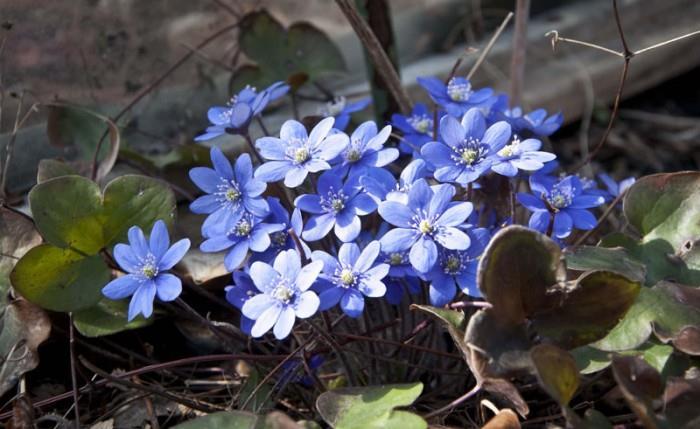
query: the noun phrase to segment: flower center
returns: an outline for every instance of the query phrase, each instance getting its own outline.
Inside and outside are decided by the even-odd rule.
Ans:
[[[459,257],[455,255],[449,255],[444,264],[444,269],[445,273],[450,274],[455,274],[459,273],[461,266],[461,261]]]
[[[270,236],[272,244],[277,247],[282,247],[286,244],[288,236],[287,232],[283,230],[284,231],[278,231],[271,234]]]
[[[430,234],[433,232],[434,228],[430,221],[426,219],[422,220],[421,220],[418,226],[419,231],[423,234]]]
[[[353,144],[348,150],[346,153],[346,160],[350,162],[356,162],[360,160],[361,158],[362,153],[359,148],[358,145]]]
[[[298,164],[300,164],[308,160],[310,156],[309,150],[305,147],[300,147],[296,149],[295,149],[293,157],[295,162]]]
[[[459,146],[453,149],[454,152],[451,156],[452,160],[458,164],[470,166],[477,164],[485,158],[488,154],[489,149],[488,146],[473,138],[469,137]]]
[[[343,269],[340,275],[340,279],[343,284],[343,285],[348,286],[352,285],[355,281],[355,277],[352,271],[346,268],[347,269]]]
[[[508,158],[519,154],[519,150],[520,141],[518,137],[514,136],[513,140],[510,144],[505,146],[499,152],[498,150],[498,155],[504,158]]]
[[[141,274],[145,277],[149,279],[153,279],[158,273],[158,269],[156,263],[155,257],[149,253],[145,259],[143,266],[141,268]]]
[[[426,134],[432,130],[433,126],[433,121],[428,117],[424,115],[422,116],[415,115],[408,118],[407,121],[418,133]]]
[[[555,186],[552,189],[550,193],[546,198],[551,207],[557,210],[567,207],[572,203],[573,199],[573,195],[569,192],[564,191]]]
[[[246,219],[241,219],[236,225],[234,228],[234,233],[239,236],[248,236],[252,230],[252,224]]]
[[[335,192],[331,189],[328,193],[326,197],[321,197],[320,205],[323,207],[326,212],[330,212],[339,213],[344,209],[347,198],[342,190]]]
[[[471,89],[470,83],[466,82],[460,83],[453,77],[448,83],[447,88],[447,92],[449,97],[454,101],[463,102],[468,100],[473,92]]]
[[[232,187],[226,191],[225,196],[226,200],[230,202],[234,202],[238,200],[241,194],[238,190]]]
[[[403,254],[396,252],[390,254],[389,259],[389,263],[394,266],[403,264],[404,262]]]
[[[294,296],[294,291],[285,284],[280,284],[273,290],[271,296],[284,303],[289,303]]]

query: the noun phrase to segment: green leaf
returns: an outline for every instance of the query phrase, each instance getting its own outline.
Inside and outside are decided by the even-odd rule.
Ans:
[[[73,149],[77,158],[84,161],[86,171],[90,171],[96,150],[101,139],[107,133],[100,147],[100,151],[97,158],[98,162],[95,178],[98,181],[102,180],[112,169],[117,159],[120,145],[120,133],[118,128],[112,120],[105,116],[80,106],[62,102],[48,103],[47,132],[50,143],[57,147]]]
[[[55,159],[43,159],[38,162],[37,183],[42,183],[50,179],[57,177],[75,175],[79,175],[79,172],[71,165],[63,161]]]
[[[239,395],[239,406],[245,410],[249,410],[255,412],[259,412],[271,408],[273,404],[271,397],[271,392],[273,388],[270,384],[265,384],[256,390],[261,380],[261,378],[258,372],[255,368],[250,368],[250,372],[245,382],[241,388]],[[242,406],[247,403],[246,407]]]
[[[89,337],[97,337],[109,335],[127,330],[134,329],[150,325],[154,321],[151,319],[146,319],[141,316],[139,316],[129,323],[127,320],[129,300],[118,301],[114,301],[107,299],[101,299],[97,305],[74,313],[73,318],[74,325],[79,332],[84,336]]]
[[[3,308],[7,300],[7,296],[10,286],[10,273],[17,262],[23,255],[33,247],[39,245],[42,241],[31,220],[15,212],[0,206],[0,309]]]
[[[467,322],[463,311],[450,310],[426,305],[422,305],[412,304],[410,307],[411,310],[417,310],[427,314],[432,317],[438,319],[447,328],[448,332],[457,346],[460,350],[467,361],[468,359],[469,349],[465,341],[465,333]]]
[[[117,243],[126,241],[128,229],[132,226],[139,226],[145,231],[150,230],[155,222],[160,219],[172,226],[175,217],[176,201],[173,192],[165,182],[149,177],[137,175],[125,175],[115,179],[106,186],[104,192],[104,246],[111,246]]]
[[[651,288],[642,288],[636,300],[623,320],[604,338],[593,345],[602,350],[611,351],[628,350],[636,348],[645,342],[652,332],[652,324],[664,332],[676,333],[688,325],[700,326],[700,290],[690,287],[668,282],[662,282]]]
[[[568,269],[580,271],[601,270],[615,272],[623,275],[630,279],[640,282],[644,281],[646,273],[646,269],[645,265],[635,259],[622,247],[611,248],[591,246],[577,246],[579,247],[570,248],[565,251],[566,264]]]
[[[258,425],[259,417],[255,414],[242,411],[222,411],[199,417],[177,425],[173,428],[184,429],[258,429]]]
[[[28,300],[46,309],[65,312],[74,311],[94,306],[101,299],[101,289],[110,280],[110,271],[98,255],[86,257],[72,250],[55,247],[49,244],[43,244],[32,249],[17,263],[11,274],[11,282],[15,289]]]
[[[48,180],[35,186],[29,194],[29,202],[32,214],[37,228],[46,241],[58,247],[72,249],[89,255],[97,253],[104,245],[103,233],[100,218],[102,211],[101,193],[97,184],[81,176],[64,176]]]
[[[564,273],[560,263],[560,248],[555,242],[543,234],[521,226],[509,226],[496,233],[485,250],[478,267],[478,285],[486,300],[492,304],[494,314],[513,323],[520,323],[529,315],[544,307],[551,306],[551,299],[547,294],[547,288],[563,280]]]
[[[2,363],[2,377],[0,377],[0,395],[4,395],[16,384],[21,375],[37,367],[39,363],[39,355],[36,348],[50,336],[51,324],[48,315],[41,309],[27,301],[19,299],[14,301],[4,309],[0,323],[0,359]]]
[[[325,33],[308,23],[295,23],[286,30],[266,9],[246,14],[240,22],[239,45],[247,57],[256,62],[258,67],[244,66],[235,71],[230,85],[235,92],[247,84],[263,88],[277,81],[287,81],[295,91],[307,80],[315,80],[323,74],[344,69],[344,61],[341,53]]]
[[[591,374],[602,370],[606,368],[610,365],[612,357],[611,357],[610,352],[600,350],[588,345],[585,345],[569,351],[574,358],[578,369],[581,374]]]
[[[613,329],[624,316],[633,304],[640,290],[640,284],[619,274],[603,271],[594,271],[583,274],[577,281],[573,289],[564,292],[563,301],[560,305],[554,306],[533,315],[532,320],[533,325],[538,334],[549,339],[556,344],[566,349],[570,349],[602,339]]]
[[[577,367],[574,358],[567,352],[555,346],[547,344],[541,344],[533,347],[530,351],[530,355],[539,381],[541,385],[547,392],[552,397],[562,406],[568,405],[579,386],[579,380]]]
[[[644,236],[638,244],[626,246],[631,254],[647,265],[647,285],[653,285],[662,280],[674,280],[680,283],[691,285],[700,285],[700,250],[696,247],[700,240],[700,172],[682,172],[667,174],[658,174],[644,177],[637,181],[628,191],[623,204],[623,210],[628,221]]]
[[[422,429],[427,428],[427,423],[419,416],[410,412],[393,410],[395,407],[408,406],[414,402],[422,392],[423,387],[422,383],[412,383],[381,386],[342,388],[325,392],[318,397],[316,406],[322,418],[332,427],[336,429]]]

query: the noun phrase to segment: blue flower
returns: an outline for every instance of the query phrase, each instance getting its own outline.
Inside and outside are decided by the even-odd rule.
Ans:
[[[342,96],[337,96],[333,101],[326,103],[327,104],[318,111],[319,115],[326,117],[335,117],[335,127],[337,130],[344,131],[348,124],[351,118],[351,114],[365,109],[371,102],[370,98],[365,98],[352,103],[347,103],[347,99]]]
[[[262,336],[272,328],[276,338],[281,340],[287,337],[291,331],[297,317],[301,319],[308,318],[315,314],[319,306],[319,298],[316,293],[309,289],[316,280],[323,267],[323,263],[319,261],[312,262],[302,268],[300,257],[296,250],[281,251],[272,265],[258,261],[251,264],[250,275],[256,288],[260,293],[247,300],[242,307],[243,315],[255,321],[251,330],[251,335],[256,338]]]
[[[562,239],[569,236],[574,227],[583,230],[592,229],[596,224],[595,216],[586,209],[596,207],[604,203],[604,198],[601,196],[585,194],[580,179],[575,176],[568,176],[552,184],[550,181],[540,181],[537,176],[532,175],[530,179],[530,186],[534,195],[519,192],[516,199],[532,213],[529,222],[529,227],[542,232],[547,232],[553,215],[553,224],[552,228],[553,236]]]
[[[521,133],[528,131],[536,136],[545,137],[549,136],[559,129],[563,122],[563,115],[560,113],[547,117],[547,113],[545,109],[538,109],[524,115],[522,109],[518,107],[509,108],[508,96],[504,94],[500,94],[497,98],[490,112],[489,119],[493,121],[507,121],[512,127],[514,133]]]
[[[434,126],[433,117],[425,105],[421,103],[416,103],[409,117],[399,114],[393,114],[391,118],[391,122],[393,126],[401,131],[403,135],[403,140],[399,146],[402,153],[409,154],[420,151],[420,147],[429,141],[433,140],[433,130]]]
[[[400,305],[404,295],[405,289],[407,289],[410,294],[417,294],[420,290],[420,281],[418,277],[411,276],[399,278],[387,276],[384,280],[387,289],[385,297],[388,303],[392,305]]]
[[[434,176],[439,182],[454,182],[464,185],[472,182],[488,171],[497,159],[497,153],[504,147],[511,137],[511,126],[502,121],[491,125],[487,130],[484,115],[477,109],[471,109],[464,116],[461,123],[451,116],[444,116],[440,123],[440,134],[444,142],[429,142],[423,146],[421,153],[425,160],[436,168]]]
[[[248,273],[241,271],[235,271],[233,274],[234,285],[225,286],[226,299],[229,303],[238,309],[241,310],[246,301],[257,294],[258,292],[251,279]],[[251,331],[254,321],[241,314],[240,329],[249,336]]]
[[[605,185],[610,196],[609,198],[612,199],[616,198],[628,189],[635,183],[636,179],[633,177],[631,177],[624,179],[618,183],[608,175],[604,173],[602,173],[597,176]]]
[[[476,91],[472,90],[471,84],[466,78],[458,77],[452,77],[447,84],[443,83],[440,79],[433,77],[417,78],[418,83],[426,89],[433,101],[444,108],[450,116],[461,117],[471,108],[488,108],[493,102],[493,90],[489,88],[484,88]]]
[[[386,126],[378,133],[376,124],[372,121],[367,121],[362,124],[352,133],[349,144],[344,151],[339,157],[339,163],[334,169],[340,176],[344,177],[345,175],[354,176],[365,172],[369,169],[379,167],[384,167],[397,159],[399,155],[398,149],[392,148],[385,148],[383,147],[391,133],[391,126]]]
[[[557,155],[539,150],[542,144],[540,140],[530,138],[522,141],[515,135],[511,142],[497,152],[497,157],[490,169],[494,172],[507,177],[514,177],[518,174],[518,170],[531,171],[536,171],[542,169],[545,163],[555,159]]]
[[[361,192],[362,188],[359,184],[358,179],[352,178],[343,184],[341,176],[332,171],[324,172],[319,178],[317,189],[318,194],[305,194],[296,198],[295,206],[305,212],[313,214],[308,220],[302,236],[305,240],[314,241],[322,239],[333,229],[337,237],[344,242],[353,241],[359,234],[361,230],[361,222],[359,216],[367,215],[376,210],[376,202],[368,195]]]
[[[429,289],[430,304],[440,307],[448,303],[454,298],[457,288],[461,289],[467,296],[480,297],[481,295],[476,283],[476,277],[479,258],[488,243],[490,236],[489,230],[483,228],[477,228],[469,232],[471,239],[471,246],[464,251],[440,248],[438,261],[430,272],[423,276],[431,283]]]
[[[468,218],[473,208],[472,204],[468,202],[451,202],[455,192],[454,187],[450,185],[439,185],[434,192],[424,179],[420,179],[414,183],[409,192],[407,204],[394,201],[384,201],[379,206],[379,213],[384,220],[397,227],[387,232],[380,240],[383,250],[388,253],[402,251],[410,249],[409,256],[410,264],[420,273],[426,273],[434,266],[438,258],[437,243],[448,249],[455,250],[466,250],[470,244],[470,239],[467,234],[457,228]]]
[[[371,197],[378,203],[386,199],[406,203],[408,198],[408,192],[415,181],[421,178],[428,176],[429,172],[426,163],[421,159],[414,159],[405,167],[401,173],[398,182],[391,173],[384,169],[378,169],[370,170],[367,174],[360,178],[360,182]]]
[[[297,236],[306,257],[310,257],[311,251],[307,244],[301,238],[303,227],[303,220],[299,209],[294,209],[290,217],[289,213],[282,205],[278,199],[274,197],[269,197],[268,201],[270,208],[270,213],[265,219],[265,223],[281,224],[285,227],[281,230],[270,234],[271,244],[269,248],[264,252],[260,253],[254,253],[251,257],[251,261],[262,260],[260,261],[271,262],[281,250],[296,249],[296,244],[289,231],[291,229]]]
[[[210,236],[200,245],[200,249],[204,252],[218,252],[226,249],[230,249],[224,258],[224,263],[227,270],[232,272],[242,264],[246,257],[249,249],[255,252],[262,252],[268,249],[271,244],[270,234],[284,229],[284,224],[273,224],[265,223],[249,213],[244,213],[242,217],[234,224],[223,225],[218,225],[210,231]]]
[[[227,106],[220,106],[209,108],[207,115],[209,120],[212,125],[208,127],[204,133],[196,137],[194,141],[203,141],[212,139],[227,133],[232,134],[246,134],[249,125],[253,117],[259,115],[270,102],[284,95],[289,90],[289,86],[281,82],[277,82],[259,93],[253,88],[247,86],[238,93],[232,97]]]
[[[309,173],[314,173],[331,168],[329,162],[338,156],[347,147],[349,140],[347,135],[343,133],[333,133],[329,135],[334,123],[334,118],[326,118],[319,122],[309,134],[301,123],[294,120],[288,120],[282,126],[280,132],[280,138],[268,137],[263,137],[257,140],[256,146],[262,157],[269,161],[258,167],[255,173],[255,177],[267,182],[272,182],[284,179],[284,184],[288,187],[293,188],[302,184]]]
[[[354,243],[345,243],[340,247],[337,259],[322,251],[313,252],[312,259],[323,263],[323,276],[333,284],[319,295],[321,303],[319,309],[323,312],[339,303],[344,313],[351,317],[358,317],[362,314],[364,307],[364,297],[382,297],[386,292],[386,287],[381,280],[389,273],[389,265],[381,263],[375,265],[375,261],[379,255],[381,247],[379,241],[372,241],[360,252],[359,246]]]
[[[154,225],[148,242],[141,229],[136,226],[131,227],[128,232],[129,245],[118,243],[114,249],[114,257],[119,265],[127,274],[111,281],[102,290],[103,295],[112,300],[120,300],[132,295],[128,311],[128,321],[133,320],[139,313],[147,318],[151,316],[153,309],[153,302],[156,295],[162,301],[166,302],[174,300],[180,295],[182,287],[180,279],[174,275],[166,272],[178,263],[189,249],[191,242],[187,239],[183,239],[170,246],[170,240],[167,228],[163,221],[159,220]]]
[[[196,167],[190,170],[189,175],[192,181],[207,194],[196,199],[189,207],[192,212],[200,214],[210,214],[202,225],[203,236],[207,236],[210,229],[218,224],[235,224],[246,211],[260,217],[266,216],[269,211],[269,205],[261,195],[266,190],[266,183],[253,179],[253,167],[249,154],[243,154],[238,157],[234,168],[218,147],[212,147],[210,154],[214,169],[203,167]]]

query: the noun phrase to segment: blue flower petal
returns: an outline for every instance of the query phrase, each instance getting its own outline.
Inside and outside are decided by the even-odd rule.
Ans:
[[[406,205],[393,201],[386,201],[379,204],[378,211],[381,217],[387,222],[395,226],[403,228],[410,228],[413,221],[414,214]]]
[[[263,181],[268,182],[274,182],[283,179],[292,165],[291,162],[285,161],[270,161],[261,165],[255,170],[254,177]]]
[[[318,310],[323,311],[327,310],[339,303],[345,292],[345,289],[337,287],[332,287],[327,289],[320,294],[319,297],[320,302]]]
[[[210,156],[214,167],[218,175],[228,180],[234,179],[233,169],[229,161],[218,147],[215,146],[211,148]]]
[[[189,249],[191,244],[189,239],[184,238],[178,241],[171,246],[163,255],[160,259],[158,266],[159,270],[162,271],[169,270],[183,258]]]
[[[311,287],[318,277],[320,273],[324,266],[323,261],[315,261],[306,265],[300,269],[295,279],[295,283],[300,291],[305,291]]]
[[[473,205],[469,202],[457,202],[450,205],[439,217],[436,221],[436,225],[450,227],[457,226],[465,222],[466,220],[471,214],[473,210]]]
[[[182,284],[180,279],[175,275],[167,273],[163,273],[155,277],[154,280],[156,287],[156,292],[159,300],[166,302],[175,300],[182,292]]]
[[[259,338],[270,330],[275,324],[278,320],[282,309],[280,305],[273,304],[265,310],[260,315],[256,320],[251,330],[251,336],[255,338]]]
[[[485,119],[479,108],[470,108],[465,114],[462,119],[461,124],[464,129],[466,136],[481,140],[485,133],[486,129],[486,124]]]
[[[263,137],[256,140],[255,146],[262,157],[267,160],[277,160],[281,161],[286,159],[286,150],[287,146],[284,140],[273,137]]]
[[[342,296],[340,300],[340,306],[344,313],[350,317],[355,318],[359,317],[362,313],[364,309],[364,299],[363,295],[359,292],[352,289],[348,289]]]
[[[429,289],[429,294],[431,305],[438,307],[442,307],[448,303],[455,297],[456,291],[454,281],[449,281],[447,282],[431,282]]]
[[[370,268],[379,255],[381,248],[380,242],[375,240],[366,245],[362,252],[355,256],[351,263],[348,261],[354,268],[357,272],[363,273],[370,269]]]
[[[238,268],[244,261],[247,255],[249,247],[247,241],[243,241],[234,245],[224,257],[224,264],[226,268],[229,272],[232,272]]]
[[[131,246],[132,250],[136,256],[140,259],[144,259],[149,255],[150,251],[148,244],[141,228],[136,226],[132,226],[128,231],[128,239]]]
[[[573,226],[573,221],[569,214],[564,211],[560,211],[554,215],[553,235],[559,238],[565,238],[569,236],[572,230]]]
[[[309,219],[306,224],[305,229],[302,234],[303,239],[309,241],[314,241],[319,240],[328,235],[328,234],[335,224],[335,213],[327,213],[318,216],[314,216]]]
[[[112,300],[119,300],[132,295],[140,285],[140,279],[134,275],[124,275],[109,282],[102,290],[102,294],[106,297]]]
[[[199,197],[193,201],[190,205],[190,209],[193,213],[202,214],[208,214],[212,213],[221,208],[222,204],[219,198],[214,195],[208,194]]]
[[[382,250],[387,253],[402,251],[410,248],[415,243],[418,238],[418,234],[414,229],[400,228],[396,228],[389,231],[381,237],[380,241]]]
[[[586,210],[580,209],[566,208],[568,209],[563,210],[572,218],[573,224],[576,228],[583,230],[589,230],[594,228],[597,223],[595,216],[590,212]]]
[[[548,227],[551,220],[551,216],[549,212],[545,210],[538,210],[534,211],[529,220],[528,226],[532,229],[539,231],[543,233],[547,232]]]
[[[280,313],[277,321],[274,326],[273,332],[276,339],[281,340],[286,338],[290,333],[294,325],[296,317],[294,310],[290,307],[285,307]]]
[[[468,235],[457,228],[451,227],[447,227],[441,229],[434,237],[436,241],[444,247],[451,250],[466,250],[470,245],[471,241]]]
[[[196,186],[206,193],[213,193],[217,191],[217,186],[221,184],[221,179],[214,169],[203,167],[194,167],[189,172],[189,176]]]
[[[141,265],[140,258],[134,254],[131,247],[125,244],[119,244],[115,245],[113,254],[115,259],[120,267],[130,273],[136,273],[140,271]]]
[[[132,321],[138,314],[142,314],[145,318],[149,318],[152,314],[153,308],[153,303],[156,292],[156,287],[154,281],[147,281],[142,283],[141,283],[134,293],[130,302],[128,312],[128,321]]]
[[[316,293],[312,291],[307,291],[302,293],[298,299],[295,304],[296,308],[295,307],[296,316],[302,319],[310,317],[314,315],[318,310],[320,304],[320,300]]]
[[[156,258],[157,261],[163,256],[168,249],[170,242],[169,235],[166,224],[161,220],[157,220],[153,226],[149,239],[149,246],[152,253]]]
[[[293,166],[288,169],[285,175],[284,182],[285,186],[291,188],[295,188],[299,186],[303,183],[307,176],[308,172],[305,168],[298,166]]]
[[[266,263],[257,261],[253,263],[250,268],[250,276],[256,288],[261,292],[266,292],[268,286],[277,282],[280,275],[273,267]],[[253,316],[247,316],[250,317],[256,318]]]
[[[286,120],[282,125],[280,131],[280,139],[286,142],[297,140],[302,141],[302,142],[307,140],[308,136],[306,129],[303,124],[295,120]]]
[[[409,255],[409,259],[413,267],[420,273],[427,273],[435,264],[437,260],[437,247],[433,241],[421,236],[411,248]]]

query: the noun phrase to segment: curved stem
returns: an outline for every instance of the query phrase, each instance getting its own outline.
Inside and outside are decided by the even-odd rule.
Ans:
[[[452,409],[478,393],[481,389],[481,384],[477,383],[472,389],[463,395],[444,406],[425,415],[424,418],[427,419],[434,417]]]

